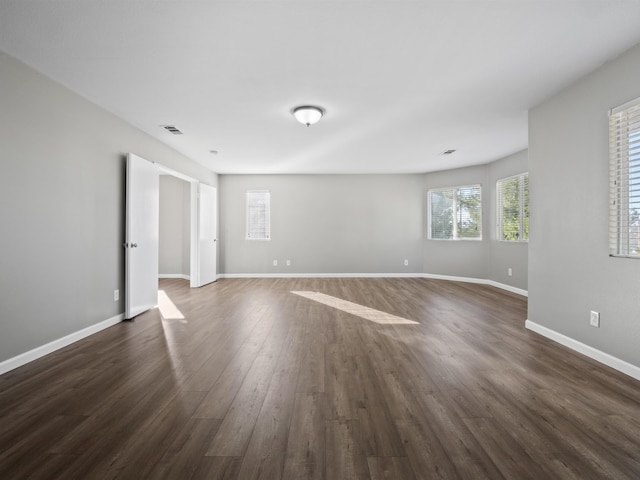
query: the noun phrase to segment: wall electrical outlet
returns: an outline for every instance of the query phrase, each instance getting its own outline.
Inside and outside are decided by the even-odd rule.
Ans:
[[[513,273],[512,268],[508,268],[508,276],[512,276]]]
[[[118,301],[120,297],[119,294],[119,289],[115,289],[114,292],[113,296],[114,300],[114,301]]]
[[[409,264],[409,262],[406,258],[404,261],[404,266],[408,266]]]
[[[276,266],[278,266],[278,260],[276,259],[273,260],[273,264],[274,268]]]
[[[590,325],[594,327],[599,328],[600,324],[600,313],[595,311],[590,311]]]
[[[286,262],[286,266],[290,266],[291,264],[291,260],[287,259]]]

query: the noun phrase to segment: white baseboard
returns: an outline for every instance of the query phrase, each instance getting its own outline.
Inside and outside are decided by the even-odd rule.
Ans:
[[[179,274],[159,274],[158,277],[160,279],[175,279],[175,278],[179,279],[190,280],[190,276],[189,275]]]
[[[530,330],[554,341],[597,361],[634,378],[640,381],[640,367],[634,365],[576,340],[527,319],[524,326]]]
[[[443,275],[433,274],[424,274],[423,277],[427,278],[445,280],[451,281],[455,281],[488,285],[518,294],[523,296],[528,297],[528,291],[523,289],[504,284],[491,280],[485,279],[481,279],[469,277],[460,277]]]
[[[120,314],[109,319],[93,325],[41,346],[6,360],[0,363],[0,375],[17,368],[28,363],[71,344],[75,342],[114,325],[124,320],[124,314]]]
[[[276,273],[274,274],[252,273],[246,274],[219,274],[217,278],[422,278],[424,274],[418,273],[315,273],[311,274],[305,273]]]
[[[451,281],[455,281],[469,283],[483,284],[487,284],[488,280],[470,277],[464,277],[454,276],[435,274],[430,274],[426,273],[421,275],[423,278],[443,280]]]
[[[309,274],[295,273],[291,274],[283,273],[266,274],[262,273],[248,273],[244,274],[220,274],[216,277],[220,279],[225,278],[426,278],[489,285],[524,296],[528,296],[528,291],[490,280],[467,277],[462,277],[432,274],[416,273],[321,273]]]
[[[491,280],[487,280],[485,284],[489,285],[523,296],[528,297],[528,291],[526,290],[515,287],[497,282]]]

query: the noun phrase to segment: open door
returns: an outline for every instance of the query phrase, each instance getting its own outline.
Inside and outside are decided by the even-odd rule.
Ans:
[[[127,155],[126,188],[126,224],[125,253],[125,318],[130,319],[157,305],[158,285],[159,208],[159,170],[158,165],[131,154]]]
[[[217,275],[217,203],[217,192],[216,188],[195,181],[192,185],[192,203],[196,204],[194,209],[197,221],[191,223],[196,227],[192,229],[192,250],[197,254],[192,256],[191,275],[191,287],[198,287],[217,281]]]

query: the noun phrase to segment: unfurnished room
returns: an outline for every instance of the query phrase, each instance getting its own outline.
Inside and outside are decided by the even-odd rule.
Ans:
[[[0,0],[0,479],[342,480],[353,479],[638,480],[640,471],[640,0],[130,0]]]

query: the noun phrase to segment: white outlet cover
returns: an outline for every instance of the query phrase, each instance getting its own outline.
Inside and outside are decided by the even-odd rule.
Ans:
[[[600,316],[599,312],[593,311],[591,311],[590,314],[590,325],[595,327],[599,327],[600,317]]]

